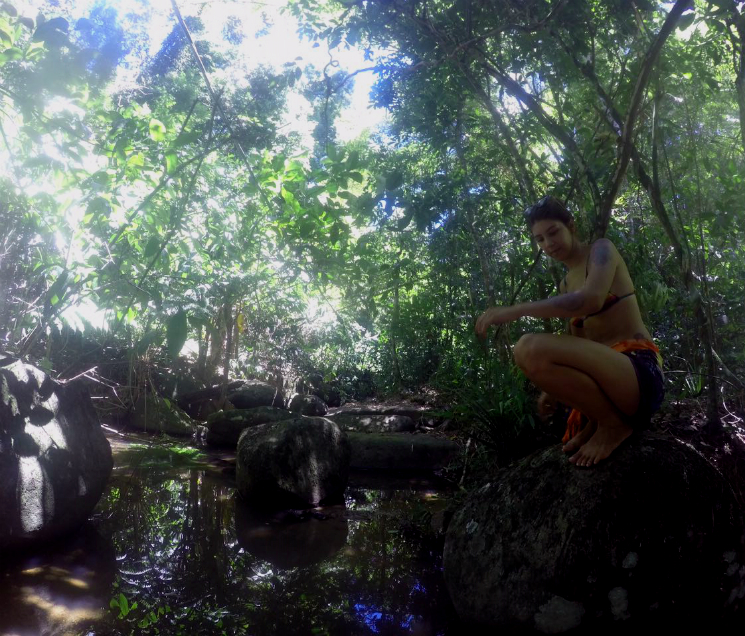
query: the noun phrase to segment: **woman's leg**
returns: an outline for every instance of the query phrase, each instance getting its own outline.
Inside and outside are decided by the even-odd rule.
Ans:
[[[579,410],[593,422],[597,422],[597,428],[593,431],[593,424],[588,425],[577,438],[572,440],[572,445],[581,446],[576,454],[569,460],[580,466],[592,465],[604,459],[631,434],[632,430],[623,420],[623,416],[635,414],[639,403],[639,389],[636,373],[629,358],[602,344],[572,336],[544,334],[530,334],[522,337],[515,347],[515,359],[528,378],[545,391],[555,396],[563,402]]]

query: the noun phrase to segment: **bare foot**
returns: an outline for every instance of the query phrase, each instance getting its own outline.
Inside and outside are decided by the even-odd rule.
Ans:
[[[573,453],[579,449],[583,445],[590,440],[597,428],[597,422],[589,421],[581,431],[573,437],[565,444],[562,447],[563,452],[569,454]]]
[[[632,434],[634,429],[620,421],[613,424],[605,423],[598,426],[594,434],[569,460],[577,466],[588,467],[596,464],[605,459],[626,439]]]

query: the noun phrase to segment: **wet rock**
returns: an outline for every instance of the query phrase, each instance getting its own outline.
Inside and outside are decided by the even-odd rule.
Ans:
[[[381,405],[361,403],[349,403],[333,411],[334,414],[373,415],[399,415],[411,417],[412,419],[417,420],[422,417],[427,417],[433,414],[425,408],[420,407],[407,404],[391,404]]]
[[[159,433],[177,436],[185,436],[190,437],[196,433],[196,424],[175,402],[153,394],[143,394],[137,399],[129,420],[129,426],[138,430],[151,433]]]
[[[335,418],[342,418],[346,419],[355,416],[376,418],[391,417],[403,417],[410,418],[414,423],[417,429],[425,427],[432,428],[441,424],[443,420],[442,414],[431,410],[425,407],[409,403],[391,404],[359,403],[349,403],[340,407],[330,410],[326,417]]]
[[[326,404],[322,399],[315,395],[309,395],[295,394],[291,400],[289,406],[290,411],[304,415],[311,416],[321,416],[325,415],[328,409]]]
[[[386,434],[347,432],[352,449],[351,467],[357,469],[395,471],[415,473],[429,473],[444,468],[456,455],[459,449],[458,445],[450,440],[437,438],[424,434],[393,433]]]
[[[277,388],[267,383],[256,380],[251,380],[245,382],[240,386],[229,391],[227,396],[231,403],[238,409],[247,409],[262,406],[269,406],[284,407],[284,395]]]
[[[331,384],[324,384],[321,390],[321,395],[316,390],[314,393],[323,399],[329,407],[339,407],[342,403],[342,394],[339,388]]]
[[[558,445],[539,451],[502,471],[489,483],[472,493],[448,526],[444,551],[444,574],[453,602],[462,620],[505,629],[560,633],[576,628],[638,630],[640,625],[688,625],[702,616],[712,623],[733,616],[742,606],[745,594],[743,532],[741,513],[730,488],[718,471],[690,447],[659,434],[645,433],[628,441],[604,462],[590,469],[579,469],[569,463]]]
[[[0,488],[0,548],[41,543],[69,532],[84,523],[99,500],[113,467],[111,448],[102,431],[87,391],[77,383],[59,384],[36,367],[0,354]]]
[[[293,414],[283,409],[269,406],[262,406],[249,409],[236,409],[228,411],[220,411],[208,417],[206,440],[210,445],[236,447],[241,433],[248,427],[275,421],[293,418]]]
[[[416,423],[412,418],[404,415],[364,415],[348,413],[338,413],[327,417],[336,423],[345,431],[384,433],[409,432],[413,432],[416,428]]]
[[[209,415],[219,410],[226,410],[223,405],[219,408],[215,408],[215,405],[221,402],[222,388],[221,384],[178,395],[178,406],[187,413],[191,418],[199,420],[206,420]],[[228,383],[226,388],[227,394],[237,390],[245,385],[245,381],[241,380],[235,380]]]
[[[333,501],[341,499],[347,484],[350,458],[350,447],[348,437],[332,422],[323,418],[297,417],[293,419],[246,428],[239,438],[236,467],[236,479],[238,491],[244,499],[262,506],[277,507],[316,505],[323,501]]]
[[[270,514],[249,507],[239,500],[236,504],[236,533],[239,544],[252,555],[266,561],[279,568],[286,569],[309,566],[332,558],[346,545],[348,532],[348,522],[340,515],[326,517],[319,515],[308,514],[308,511],[289,511],[279,514]]]

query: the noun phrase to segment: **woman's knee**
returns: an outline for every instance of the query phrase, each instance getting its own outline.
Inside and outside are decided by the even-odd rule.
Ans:
[[[516,364],[524,371],[526,372],[535,365],[538,358],[537,353],[537,334],[524,334],[518,341],[514,347],[513,353]]]

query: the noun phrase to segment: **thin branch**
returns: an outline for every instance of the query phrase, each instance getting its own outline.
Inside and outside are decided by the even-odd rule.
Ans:
[[[269,209],[272,207],[270,200],[259,182],[244,150],[238,141],[236,136],[221,100],[214,90],[211,83],[206,69],[193,40],[190,31],[185,23],[178,6],[176,0],[171,0],[174,12],[189,44],[193,55],[197,63],[211,97],[213,104],[215,104],[224,118],[224,122],[230,133],[237,151],[247,168],[251,182],[257,189],[260,196]]]
[[[652,70],[658,58],[663,45],[676,26],[683,12],[689,9],[693,5],[693,0],[678,0],[668,14],[658,34],[645,55],[626,117],[621,138],[621,152],[613,179],[605,194],[601,205],[600,214],[596,230],[596,236],[604,236],[608,226],[612,210],[632,154],[634,128]]]

